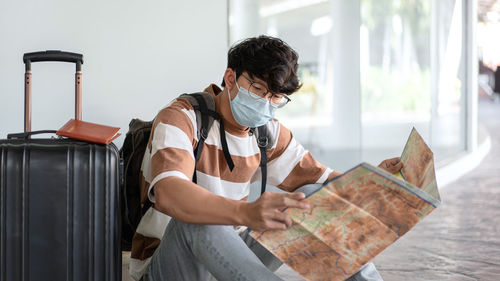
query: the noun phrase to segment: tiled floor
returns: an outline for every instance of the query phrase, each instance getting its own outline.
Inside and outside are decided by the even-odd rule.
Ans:
[[[500,280],[500,104],[482,100],[479,104],[479,119],[488,129],[492,143],[491,151],[478,168],[441,190],[442,205],[428,217],[398,241],[379,255],[374,261],[385,281],[399,280],[411,281],[488,280],[494,281]],[[278,270],[278,275],[285,280],[290,281],[304,280],[285,265]]]
[[[479,104],[479,119],[488,129],[493,144],[490,153],[476,169],[448,186],[441,191],[443,203],[438,209],[406,235],[380,255],[375,262],[386,281],[397,280],[493,280],[500,280],[500,104],[482,100]]]

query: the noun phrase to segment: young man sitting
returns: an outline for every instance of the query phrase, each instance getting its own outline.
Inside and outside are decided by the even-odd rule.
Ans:
[[[306,194],[294,191],[305,184],[322,183],[340,174],[316,161],[311,154],[302,147],[287,128],[274,119],[275,112],[290,102],[289,96],[300,88],[297,73],[297,53],[281,40],[265,36],[247,39],[232,47],[228,53],[228,65],[223,78],[223,90],[213,84],[204,89],[214,97],[217,113],[222,117],[214,122],[203,145],[201,156],[195,168],[195,156],[193,152],[198,143],[196,117],[192,106],[186,99],[178,98],[157,114],[153,125],[153,129],[145,155],[142,168],[144,199],[148,196],[153,205],[142,218],[133,240],[130,272],[136,280],[152,281],[165,280],[207,280],[212,275],[218,280],[281,280],[273,273],[282,263],[248,235],[248,231],[242,226],[257,230],[290,228],[292,221],[288,216],[280,211],[284,208],[309,208],[302,200]],[[250,183],[260,179],[260,152],[254,135],[249,130],[266,124],[275,142],[267,150],[267,183],[290,193],[278,193],[266,192],[254,202],[247,202]],[[372,263],[350,278],[354,280],[382,280]],[[397,158],[382,161],[380,166],[391,172],[399,171],[402,165]],[[234,167],[230,170],[222,148],[221,127]],[[191,180],[196,169],[197,184]]]

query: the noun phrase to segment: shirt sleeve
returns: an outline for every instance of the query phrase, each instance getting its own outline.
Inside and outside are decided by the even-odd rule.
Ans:
[[[268,163],[267,167],[268,171],[267,184],[276,186],[279,188],[290,192],[306,184],[319,183],[325,182],[332,170],[315,160],[309,151],[305,150],[303,146],[295,139],[289,129],[279,123],[276,141],[275,146],[267,151],[268,157]],[[253,180],[261,180],[260,168]]]
[[[194,158],[193,149],[197,142],[197,139],[194,133],[194,128],[196,128],[196,120],[195,113],[190,103],[183,99],[178,99],[159,112],[155,119],[152,132],[142,165],[142,172],[144,179],[144,184],[147,191],[147,195],[151,202],[155,203],[154,190],[153,188],[156,183],[165,178],[173,176],[181,178],[190,181],[193,175],[195,162]]]

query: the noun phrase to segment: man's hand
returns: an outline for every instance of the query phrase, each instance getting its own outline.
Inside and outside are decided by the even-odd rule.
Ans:
[[[379,167],[387,171],[392,174],[399,172],[402,168],[403,167],[403,163],[400,161],[400,157],[397,157],[393,158],[387,159],[381,162],[378,166]]]
[[[305,193],[281,193],[265,192],[258,200],[246,204],[242,210],[245,218],[244,226],[245,225],[252,229],[261,231],[269,229],[277,229],[284,230],[288,228],[292,225],[292,221],[289,216],[280,211],[287,207],[291,208],[308,209],[310,205],[300,201],[305,198]]]

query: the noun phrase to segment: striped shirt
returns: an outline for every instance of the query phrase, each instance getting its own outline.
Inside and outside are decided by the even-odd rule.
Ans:
[[[154,209],[155,200],[153,186],[159,181],[167,177],[177,177],[190,181],[194,172],[195,160],[193,151],[198,142],[196,130],[197,126],[195,112],[191,104],[186,99],[178,98],[158,113],[153,124],[153,130],[143,160],[141,171],[141,199],[143,203],[147,197],[154,203],[141,219],[133,239],[130,266],[130,273],[134,279],[139,280],[143,274],[154,252],[162,238],[170,217]],[[220,88],[212,84],[204,91],[213,95],[216,103],[216,111],[220,114],[225,126],[228,150],[234,163],[234,170],[230,171],[223,154],[220,136],[220,122],[215,120],[204,143],[201,156],[196,167],[197,184],[217,195],[236,200],[246,199],[249,194],[250,183],[261,179],[259,166],[260,162],[260,152],[255,136],[240,128],[231,124],[235,119],[229,120],[230,111],[229,100],[220,98]],[[267,150],[268,162],[267,166],[268,172],[267,183],[290,192],[305,184],[325,182],[332,171],[315,160],[310,153],[301,146],[287,128],[274,119],[268,125],[275,141],[272,147]]]

